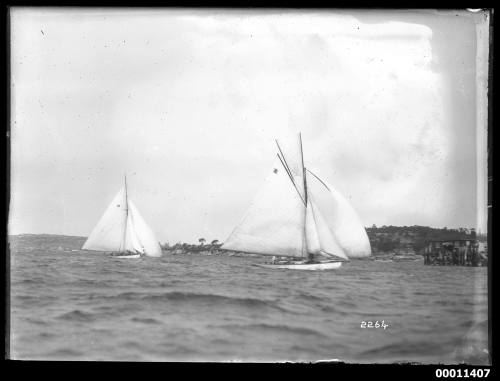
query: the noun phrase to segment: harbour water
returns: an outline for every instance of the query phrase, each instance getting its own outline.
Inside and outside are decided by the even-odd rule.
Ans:
[[[165,255],[161,258],[119,259],[98,253],[79,250],[86,238],[43,235],[10,236],[10,354],[13,359],[64,360],[174,361],[312,361],[336,359],[352,363],[399,362],[488,364],[487,311],[487,267],[424,266],[422,261],[383,262],[367,260],[353,260],[337,270],[321,272],[267,269],[254,266],[265,258],[218,255]],[[385,322],[387,328],[361,328],[363,322]]]

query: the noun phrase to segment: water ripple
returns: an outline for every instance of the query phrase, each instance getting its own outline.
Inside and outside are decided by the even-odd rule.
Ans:
[[[353,260],[334,271],[312,272],[265,270],[251,265],[264,261],[258,257],[179,255],[133,261],[119,261],[103,254],[78,251],[86,238],[42,235],[11,237],[11,352],[14,359],[163,361],[206,360],[256,360],[279,361],[288,359],[310,361],[335,358],[356,362],[405,360],[427,362],[439,361],[453,363],[466,358],[486,358],[488,307],[486,268],[438,267],[406,262],[390,263]],[[387,329],[362,329],[362,320],[383,320],[390,325]]]

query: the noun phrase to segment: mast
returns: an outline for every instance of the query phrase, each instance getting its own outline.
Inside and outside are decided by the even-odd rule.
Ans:
[[[128,212],[128,200],[127,187],[126,174],[124,175],[125,191],[125,222],[123,234],[122,244],[120,249],[122,249],[119,251],[124,251],[125,247],[126,235],[127,230]]]

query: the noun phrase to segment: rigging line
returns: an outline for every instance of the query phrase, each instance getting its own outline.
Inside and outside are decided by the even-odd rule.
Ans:
[[[275,141],[281,154],[281,158],[278,153],[278,156],[282,162],[282,164],[289,175],[292,182],[300,197],[306,206],[306,203],[299,190],[296,184],[291,171],[288,165],[277,139],[275,139]]]
[[[306,171],[312,174],[316,179],[320,181],[322,185],[330,191],[331,191],[329,187],[316,175],[311,171],[309,169],[305,169],[308,170]]]
[[[279,153],[277,153],[277,155],[285,169],[290,179],[295,186],[295,181],[291,172],[286,166],[284,160],[285,159],[281,157]]]
[[[291,171],[286,160],[284,155],[278,142],[276,138],[275,141],[281,154],[281,155],[286,166],[287,171],[290,173],[291,173]]]
[[[284,163],[290,172],[291,174],[291,171],[286,161],[285,157],[277,140],[276,138],[275,141],[277,145],[283,159]],[[304,232],[302,242],[302,257],[304,257],[304,246],[308,247],[307,246],[305,231],[305,223],[304,226]],[[304,204],[305,208],[307,208],[307,203],[302,196],[295,183],[295,181],[293,181],[295,188]],[[307,254],[307,250],[306,248],[306,252]],[[303,175],[304,177],[304,172]]]
[[[299,133],[300,144],[301,154],[302,163],[303,175],[303,181],[305,197],[306,204],[307,204],[308,198],[307,186],[307,182],[305,172],[306,168],[304,166],[304,160],[302,144],[301,133]]]
[[[277,154],[278,158],[279,158],[281,163],[285,169],[292,183],[304,205],[306,205],[306,204],[296,185],[291,175],[287,170],[285,164],[281,158],[279,154]]]

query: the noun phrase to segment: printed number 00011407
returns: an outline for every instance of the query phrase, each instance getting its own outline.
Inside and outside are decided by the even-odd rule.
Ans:
[[[446,369],[448,368],[443,369],[437,368],[435,374],[436,378],[487,378],[490,372],[490,369],[473,369],[471,370],[466,368],[464,369]]]
[[[383,328],[385,331],[385,329],[390,326],[384,322],[386,321],[382,320],[380,323],[378,320],[374,322],[372,321],[362,321],[361,324],[361,328]]]

